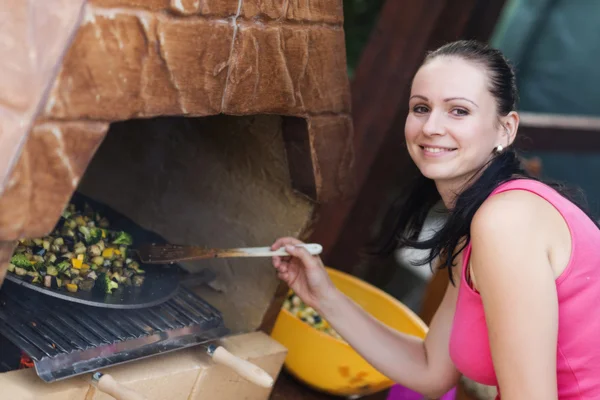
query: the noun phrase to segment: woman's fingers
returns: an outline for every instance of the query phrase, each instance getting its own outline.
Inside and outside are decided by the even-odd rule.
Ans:
[[[292,245],[286,245],[285,250],[290,254],[300,259],[304,265],[305,268],[314,268],[318,266],[318,265],[315,259],[305,248],[301,247],[296,247]]]
[[[301,240],[291,237],[283,237],[276,240],[271,247],[271,250],[274,251],[278,250],[278,249],[287,245],[293,245],[302,244]],[[284,263],[289,263],[292,257],[286,256],[273,256],[272,259],[273,267],[278,268]]]
[[[303,242],[295,238],[291,237],[283,237],[276,240],[271,247],[271,250],[275,251],[282,247],[286,245],[294,245],[303,244]]]

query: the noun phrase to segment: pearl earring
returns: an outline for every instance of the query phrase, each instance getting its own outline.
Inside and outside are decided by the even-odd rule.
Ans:
[[[495,152],[497,153],[501,153],[503,149],[503,146],[501,145],[499,145],[495,147]]]

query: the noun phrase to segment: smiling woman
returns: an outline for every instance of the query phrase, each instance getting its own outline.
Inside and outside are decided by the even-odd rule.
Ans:
[[[434,398],[439,397],[457,383],[460,374],[480,383],[497,386],[502,398],[535,400],[600,398],[600,310],[595,306],[600,299],[600,229],[584,210],[557,185],[542,182],[527,174],[512,147],[518,129],[517,94],[513,69],[500,52],[478,42],[460,41],[448,44],[429,54],[413,79],[405,130],[406,148],[421,174],[406,200],[392,208],[374,250],[376,254],[387,256],[398,248],[411,247],[430,251],[423,264],[442,259],[441,265],[449,270],[449,283],[443,300],[431,322],[427,337],[422,340],[399,333],[381,324],[336,289],[329,279],[320,259],[289,245],[301,243],[293,238],[277,239],[274,249],[284,246],[293,257],[273,260],[279,275],[305,303],[317,310],[343,338],[377,369],[402,385]],[[430,239],[418,240],[427,213],[441,199],[449,212],[446,222]]]
[[[434,181],[443,198],[446,192],[450,198],[491,158],[493,149],[499,146],[508,147],[514,139],[518,122],[518,115],[512,110],[499,116],[497,102],[488,89],[489,72],[471,61],[457,57],[430,56],[413,80],[412,93],[409,104],[410,110],[406,121],[405,132],[407,147],[412,158],[424,176]]]

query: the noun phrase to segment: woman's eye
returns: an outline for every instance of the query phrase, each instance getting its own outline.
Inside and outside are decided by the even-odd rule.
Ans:
[[[467,110],[458,108],[452,110],[452,114],[458,116],[465,116],[469,114],[469,112]]]
[[[428,108],[424,106],[415,106],[413,109],[414,112],[419,114],[426,113],[428,110]]]

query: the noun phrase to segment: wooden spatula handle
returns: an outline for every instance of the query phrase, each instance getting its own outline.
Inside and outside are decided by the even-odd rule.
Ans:
[[[243,256],[256,257],[281,256],[289,256],[284,247],[283,247],[273,252],[270,247],[252,247],[248,248],[239,248],[235,250],[245,254]],[[312,255],[317,255],[321,254],[323,249],[320,244],[309,243],[311,244],[307,244],[295,245],[295,247],[303,247]]]
[[[273,386],[274,380],[266,371],[255,365],[234,355],[221,346],[220,346],[212,351],[212,359],[217,363],[225,365],[232,369],[241,376],[250,381],[262,387],[269,388]]]
[[[111,375],[96,373],[93,378],[96,387],[101,391],[113,397],[117,400],[148,400],[145,396],[131,389],[124,386],[114,379]]]

